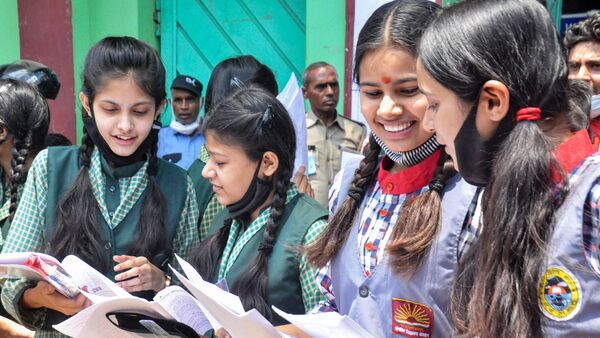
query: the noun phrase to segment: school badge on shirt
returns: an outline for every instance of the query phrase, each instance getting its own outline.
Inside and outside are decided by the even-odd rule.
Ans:
[[[403,299],[393,298],[392,301],[392,333],[410,337],[432,337],[434,319],[433,310],[429,307],[423,304]]]
[[[539,290],[540,305],[543,313],[550,319],[558,321],[565,321],[571,319],[579,312],[581,305],[581,288],[578,280],[571,272],[563,268],[552,267],[547,269],[541,280]]]

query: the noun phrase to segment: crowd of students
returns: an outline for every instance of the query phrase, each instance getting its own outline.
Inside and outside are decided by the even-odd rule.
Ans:
[[[361,111],[371,131],[363,159],[340,169],[329,195],[329,211],[299,190],[293,171],[296,140],[291,118],[276,97],[278,88],[271,70],[249,55],[227,59],[217,65],[208,83],[202,132],[207,142],[188,172],[157,157],[159,116],[165,102],[165,71],[158,53],[145,43],[130,37],[108,37],[95,44],[86,55],[80,99],[85,130],[79,146],[41,148],[50,123],[46,100],[32,86],[13,80],[0,80],[0,166],[2,170],[2,253],[33,251],[49,253],[60,259],[73,253],[130,292],[148,299],[171,283],[167,264],[176,265],[174,253],[190,261],[206,281],[228,285],[230,292],[238,295],[246,309],[256,309],[281,331],[301,338],[307,335],[273,312],[271,305],[294,314],[336,311],[351,318],[375,337],[415,336],[426,337],[590,337],[600,334],[600,299],[594,291],[600,284],[600,161],[593,133],[588,133],[590,90],[568,80],[567,56],[548,10],[536,0],[466,0],[444,9],[427,0],[395,0],[376,9],[359,33],[353,75],[360,89]],[[42,337],[62,337],[51,326],[91,305],[83,294],[67,299],[48,283],[6,279],[1,296],[4,313]],[[6,335],[25,336],[32,333],[15,326],[6,328]],[[205,334],[227,337],[226,327]]]

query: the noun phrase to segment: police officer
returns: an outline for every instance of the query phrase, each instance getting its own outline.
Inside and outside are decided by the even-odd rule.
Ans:
[[[308,66],[305,70],[302,77],[302,90],[305,98],[309,100],[311,109],[306,115],[307,129],[307,138],[309,158],[307,173],[315,195],[315,199],[322,205],[327,207],[328,201],[328,192],[335,175],[340,169],[341,148],[358,151],[366,135],[366,128],[359,123],[339,115],[336,109],[339,97],[339,85],[337,73],[333,66],[325,62],[317,62]]]

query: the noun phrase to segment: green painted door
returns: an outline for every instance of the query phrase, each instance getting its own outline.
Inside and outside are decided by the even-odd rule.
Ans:
[[[299,79],[304,68],[306,44],[305,32],[306,4],[305,0],[160,0],[160,13],[161,55],[166,68],[168,85],[177,74],[185,74],[196,76],[206,86],[212,70],[217,63],[226,58],[243,54],[253,54],[258,60],[272,68],[281,90],[293,70]],[[164,114],[163,122],[170,120],[170,114]]]

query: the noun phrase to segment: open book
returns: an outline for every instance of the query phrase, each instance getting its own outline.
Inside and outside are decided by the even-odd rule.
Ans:
[[[197,302],[193,297],[179,286],[170,286],[161,291],[154,297],[154,301],[149,301],[136,297],[110,297],[87,308],[63,322],[53,326],[58,331],[69,336],[76,337],[104,338],[109,337],[147,337],[151,331],[154,335],[160,336],[164,335],[160,328],[150,320],[151,325],[141,323],[149,332],[141,333],[124,330],[106,315],[113,313],[133,313],[158,319],[175,320],[191,327],[199,336],[211,329],[210,325]]]
[[[56,258],[42,253],[24,252],[16,253],[0,254],[0,278],[22,278],[33,281],[45,280],[56,288],[56,290],[67,297],[73,297],[83,291],[87,294],[92,302],[96,302],[96,297],[134,297],[83,261],[77,257],[72,255],[65,257],[63,261],[59,262]]]
[[[132,295],[76,256],[69,255],[61,262],[46,254],[26,252],[20,253],[0,254],[0,277],[9,278],[24,278],[30,280],[43,280],[47,281],[56,287],[58,291],[69,297],[82,293],[94,304],[63,322],[53,327],[64,334],[75,337],[105,338],[110,337],[147,337],[147,334],[137,334],[123,330],[112,322],[106,314],[113,313],[132,313],[144,315],[159,319],[174,320],[185,324],[193,329],[200,335],[212,328],[204,315],[198,303],[189,293],[177,286],[168,287],[157,294],[152,302]],[[152,323],[147,323],[146,330],[153,332]],[[153,333],[158,334],[159,327]]]

